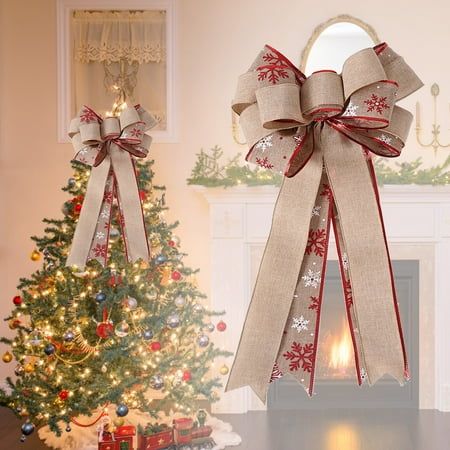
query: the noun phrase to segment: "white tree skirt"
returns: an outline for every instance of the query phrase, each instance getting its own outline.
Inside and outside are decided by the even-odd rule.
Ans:
[[[54,449],[73,450],[98,450],[97,424],[88,428],[81,427],[71,424],[72,432],[65,432],[66,423],[61,422],[62,435],[58,437],[51,432],[48,426],[40,428],[38,432],[40,439],[48,446]],[[214,450],[222,450],[229,446],[238,446],[241,442],[241,438],[237,433],[233,432],[231,424],[222,421],[208,414],[206,424],[212,427],[213,431],[211,436],[216,443]],[[125,418],[125,422],[136,426],[140,424],[144,426],[149,422],[154,422],[155,420],[146,414],[135,410],[131,410]],[[173,414],[168,416],[164,414],[159,417],[158,422],[171,425],[174,418],[183,416],[180,414]],[[87,423],[94,418],[90,417],[80,417],[76,419],[81,423]],[[111,417],[115,417],[115,406],[109,406],[109,413]]]

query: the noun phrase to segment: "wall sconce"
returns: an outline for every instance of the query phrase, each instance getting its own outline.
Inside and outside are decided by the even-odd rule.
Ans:
[[[450,143],[446,144],[442,144],[439,140],[440,130],[440,124],[437,123],[437,98],[440,92],[438,84],[434,83],[431,87],[430,91],[433,99],[433,120],[431,132],[432,136],[432,140],[428,143],[423,143],[420,136],[422,130],[421,125],[420,110],[420,106],[419,102],[416,102],[416,137],[419,144],[423,147],[428,148],[433,147],[435,155],[439,148],[445,148],[450,147]]]

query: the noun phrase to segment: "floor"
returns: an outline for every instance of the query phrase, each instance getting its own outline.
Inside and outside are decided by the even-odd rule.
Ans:
[[[363,410],[359,409],[345,410],[334,409],[326,411],[294,411],[254,412],[243,415],[219,415],[221,419],[231,423],[234,430],[241,435],[243,442],[236,450],[450,450],[450,413],[442,413],[431,410],[416,411],[412,410],[381,409]],[[0,407],[0,449],[17,450],[38,450],[47,448],[40,442],[35,432],[24,444],[19,442],[21,421],[17,420],[8,410]]]
[[[243,442],[236,450],[450,450],[450,413],[442,413],[432,410],[370,409],[372,410],[352,409],[345,410],[334,409],[330,410],[254,412],[243,415],[221,415],[220,418],[232,424],[234,431],[241,435]]]

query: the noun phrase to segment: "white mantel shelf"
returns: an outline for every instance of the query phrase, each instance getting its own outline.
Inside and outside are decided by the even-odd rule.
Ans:
[[[250,186],[216,187],[210,187],[194,185],[190,188],[206,197],[209,202],[213,202],[227,203],[245,200],[251,200],[252,202],[263,203],[270,201],[275,201],[280,188],[277,186],[266,185],[260,186]],[[409,203],[426,202],[434,202],[446,201],[450,204],[450,185],[437,186],[427,185],[384,185],[379,188],[382,199],[386,201],[393,200],[396,202],[403,200]]]
[[[421,347],[430,351],[421,350],[420,361],[420,390],[425,392],[423,404],[425,408],[436,408],[443,411],[450,411],[450,328],[447,321],[450,316],[450,186],[410,185],[386,185],[379,188],[388,242],[400,249],[398,254],[407,255],[411,259],[418,259],[420,263],[420,323],[419,328]],[[226,188],[217,187],[191,186],[192,190],[203,197],[209,205],[211,266],[211,304],[214,309],[227,311],[228,323],[228,332],[218,337],[218,344],[234,352],[237,346],[251,294],[255,275],[255,256],[259,257],[270,230],[273,210],[279,190],[277,186],[238,186]],[[222,394],[221,400],[213,406],[215,413],[242,413],[249,410],[264,409],[263,405],[247,387]],[[431,317],[434,330],[426,326]]]

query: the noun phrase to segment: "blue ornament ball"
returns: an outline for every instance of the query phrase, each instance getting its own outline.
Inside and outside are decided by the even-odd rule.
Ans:
[[[98,303],[103,303],[106,299],[106,294],[102,292],[100,292],[96,294],[95,299]]]
[[[153,332],[150,330],[145,330],[142,332],[142,336],[144,340],[151,340],[153,337]]]
[[[21,430],[23,434],[23,435],[27,436],[31,435],[34,431],[35,427],[31,422],[26,422],[22,425]]]
[[[75,339],[75,335],[73,331],[69,330],[63,335],[63,339],[67,342],[71,342]]]
[[[128,414],[129,410],[127,406],[128,405],[123,404],[119,404],[116,409],[116,412],[117,416],[122,417],[126,416]]]
[[[157,256],[155,260],[157,264],[164,264],[167,260],[168,259],[167,256],[163,255],[164,254],[161,254],[157,255]]]
[[[52,344],[47,344],[44,349],[45,354],[49,356],[54,354],[56,349],[55,350],[55,346]]]

